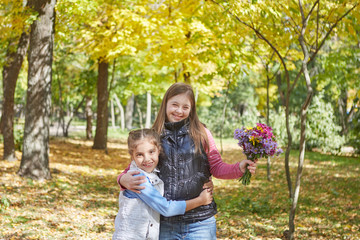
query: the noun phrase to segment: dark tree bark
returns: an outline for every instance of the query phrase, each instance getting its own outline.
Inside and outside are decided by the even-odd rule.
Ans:
[[[93,115],[91,107],[92,105],[92,98],[88,96],[86,98],[86,108],[85,106],[86,120],[87,123],[86,128],[86,139],[88,139],[88,140],[92,138],[92,115]]]
[[[23,152],[20,167],[18,174],[24,177],[29,177],[37,180],[50,179],[51,175],[49,168],[49,129],[51,105],[51,92],[52,70],[53,48],[54,31],[55,13],[54,9],[57,0],[33,0],[28,3],[38,14],[37,20],[31,25],[30,40],[30,47],[28,57],[29,66],[28,73],[28,82],[27,97],[25,113],[25,124],[23,146]]]
[[[108,99],[109,95],[108,90],[108,70],[109,64],[101,59],[99,61],[98,73],[97,90],[97,100],[98,104],[97,107],[97,114],[96,131],[94,141],[93,149],[100,149],[107,150],[107,139],[108,117]]]
[[[133,93],[128,99],[126,107],[125,118],[125,125],[128,130],[132,129],[133,114],[135,102],[135,98]]]
[[[186,66],[183,62],[182,67],[182,68],[184,80],[185,83],[190,84],[190,78],[191,76],[190,72],[185,71],[187,70],[187,67]]]
[[[15,154],[14,133],[14,97],[16,85],[19,73],[25,56],[29,45],[29,34],[25,32],[21,35],[16,52],[10,52],[10,45],[8,50],[6,58],[6,64],[3,68],[3,95],[4,99],[3,106],[3,114],[1,120],[1,130],[3,135],[4,141],[4,150],[3,159],[5,160],[12,161],[16,160]]]

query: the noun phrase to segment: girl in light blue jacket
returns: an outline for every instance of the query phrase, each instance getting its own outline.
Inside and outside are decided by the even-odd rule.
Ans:
[[[137,171],[141,173],[136,176],[146,176],[147,182],[140,184],[146,188],[137,193],[127,190],[120,192],[119,197],[119,210],[115,220],[115,230],[112,240],[149,239],[157,240],[159,237],[159,230],[160,214],[167,217],[171,216],[182,215],[187,211],[203,205],[209,205],[212,201],[212,193],[206,189],[196,198],[184,201],[170,201],[163,197],[164,189],[164,183],[157,175],[158,170],[156,169],[161,151],[160,139],[158,134],[153,129],[142,129],[131,131],[128,138],[128,150],[132,160],[129,171]]]

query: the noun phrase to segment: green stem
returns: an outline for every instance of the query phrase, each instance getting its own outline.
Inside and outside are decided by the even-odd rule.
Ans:
[[[244,174],[239,180],[240,181],[241,181],[244,186],[245,184],[245,186],[250,184],[250,179],[252,175],[251,174],[249,170],[247,168]]]

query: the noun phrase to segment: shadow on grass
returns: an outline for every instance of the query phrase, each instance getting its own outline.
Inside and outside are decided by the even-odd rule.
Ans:
[[[355,165],[360,164],[360,157],[336,156],[338,155],[335,155],[327,154],[316,152],[306,151],[305,154],[305,159],[310,160],[310,163],[313,164],[316,162],[335,162],[340,165]],[[295,158],[298,159],[299,155],[299,151],[295,150],[291,150],[290,155],[290,156]]]

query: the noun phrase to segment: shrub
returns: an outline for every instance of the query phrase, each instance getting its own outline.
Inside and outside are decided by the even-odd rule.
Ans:
[[[335,153],[339,152],[341,147],[345,142],[345,138],[339,134],[341,130],[340,126],[336,124],[336,120],[333,108],[332,109],[331,103],[326,103],[324,100],[324,95],[321,91],[319,94],[313,97],[312,103],[308,110],[307,116],[306,127],[306,147],[311,150],[313,148],[319,148],[324,152],[328,152]]]

